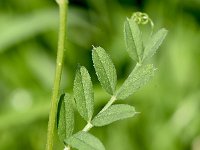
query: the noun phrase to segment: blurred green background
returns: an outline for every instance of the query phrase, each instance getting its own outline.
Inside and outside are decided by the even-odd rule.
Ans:
[[[158,69],[155,77],[148,85],[140,90],[124,102],[133,105],[140,114],[136,117],[117,122],[102,128],[95,128],[90,131],[95,135],[100,138],[107,150],[200,150],[200,0],[154,0],[70,0],[68,19],[68,33],[67,48],[65,54],[65,63],[62,82],[62,92],[67,91],[71,93],[75,71],[78,63],[87,67],[92,77],[95,90],[95,105],[97,112],[108,101],[109,97],[99,85],[91,60],[91,53],[92,45],[104,47],[108,52],[112,58],[117,70],[119,82],[123,82],[132,69],[134,64],[128,56],[125,50],[125,46],[123,36],[123,23],[134,11],[142,11],[148,13],[155,24],[155,29],[162,27],[168,28],[169,32],[167,37],[156,56],[149,60],[149,63],[154,63]],[[45,148],[49,107],[55,66],[57,43],[58,21],[58,7],[54,0],[0,0],[0,150],[41,150]],[[76,118],[76,130],[82,129],[85,124],[77,113]],[[63,145],[57,139],[55,149],[63,149]]]

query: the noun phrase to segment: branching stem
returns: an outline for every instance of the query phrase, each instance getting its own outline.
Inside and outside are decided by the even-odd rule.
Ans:
[[[115,95],[113,95],[108,102],[102,109],[98,114],[99,114],[105,111],[106,110],[117,100]],[[92,122],[88,122],[85,127],[84,127],[82,131],[88,132],[93,126],[91,123]],[[138,69],[142,64],[141,63],[137,63],[134,69]]]

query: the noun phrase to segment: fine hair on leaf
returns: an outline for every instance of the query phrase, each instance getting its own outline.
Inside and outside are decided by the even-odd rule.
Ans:
[[[154,75],[155,69],[152,64],[147,64],[149,65],[141,66],[136,66],[125,81],[124,82],[121,87],[117,90],[116,94],[116,98],[119,99],[124,99],[131,95],[135,92],[140,88],[144,86],[151,78]]]
[[[105,148],[99,139],[92,135],[92,134],[82,131],[79,132],[73,135],[69,138],[65,140],[65,144],[66,143],[70,145],[74,148],[77,148],[79,150],[105,150]]]
[[[93,87],[92,83],[91,78],[86,68],[82,66],[80,66],[77,70],[75,77],[74,83],[74,87],[73,89],[76,105],[77,109],[80,114],[86,121],[90,121],[92,117],[93,113],[94,98]]]
[[[74,128],[74,112],[72,104],[73,98],[70,94],[66,93],[61,95],[58,105],[57,125],[58,135],[62,143],[64,140],[72,135]]]
[[[163,28],[161,29],[154,34],[153,33],[152,37],[149,38],[149,41],[148,41],[146,46],[145,47],[143,59],[147,59],[153,56],[156,52],[159,47],[162,43],[166,36],[168,31],[165,29]]]
[[[110,106],[108,109],[101,113],[100,113],[96,116],[95,117],[92,121],[92,124],[95,126],[102,126],[107,125],[118,120],[121,120],[126,118],[133,117],[135,114],[135,108],[132,106],[125,104],[117,104]]]
[[[125,40],[127,51],[129,55],[135,62],[139,62],[142,56],[143,52],[143,45],[141,32],[136,22],[132,19],[127,18],[126,22],[125,20],[124,29],[124,34]]]
[[[115,91],[117,80],[117,76],[115,67],[111,59],[104,49],[100,47],[96,47],[98,48],[93,48],[92,53],[92,57],[94,65],[95,70],[99,81],[100,81],[101,85],[109,94],[113,95],[113,94]]]

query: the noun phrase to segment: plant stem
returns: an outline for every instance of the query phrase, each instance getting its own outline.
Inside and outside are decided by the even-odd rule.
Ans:
[[[113,95],[110,100],[108,102],[99,113],[101,113],[106,110],[113,104],[116,99],[115,95],[114,97]]]
[[[115,102],[116,98],[115,96],[112,96],[110,100],[108,102],[98,114],[99,114],[105,111],[106,110]],[[88,132],[93,126],[90,122],[88,122],[85,127],[84,127],[82,131]]]
[[[99,114],[105,111],[106,110],[117,100],[115,95],[113,95],[108,102],[102,109],[98,114]],[[84,127],[82,131],[85,131],[86,132],[90,130],[93,126],[90,122],[88,122],[85,127]],[[141,63],[137,63],[134,69],[136,70],[137,69],[142,65]]]
[[[67,0],[57,0],[57,2],[59,6],[59,14],[60,16],[59,29],[58,45],[57,56],[56,66],[54,82],[53,88],[51,100],[51,105],[49,117],[48,128],[47,139],[46,150],[53,150],[53,146],[54,132],[56,120],[57,111],[58,99],[59,94],[61,77],[63,65],[64,52],[64,48],[66,37],[66,33],[67,11],[68,5],[66,4]]]
[[[93,126],[89,121],[85,127],[84,127],[82,131],[85,131],[86,132],[90,130]]]
[[[68,145],[67,147],[65,146],[64,150],[70,150],[70,147]]]

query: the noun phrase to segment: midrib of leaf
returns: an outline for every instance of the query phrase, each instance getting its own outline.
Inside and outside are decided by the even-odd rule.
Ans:
[[[106,114],[100,116],[94,117],[97,118],[101,118],[106,116],[110,116],[124,114],[122,115],[132,113],[132,111],[125,111],[127,112],[114,113],[114,112]],[[100,115],[100,114],[99,113],[99,115]]]
[[[135,79],[134,82],[136,82],[142,78],[138,77],[135,77],[137,78],[133,78]],[[150,71],[146,72],[143,76],[147,76],[149,72]],[[127,84],[130,85],[130,84],[131,83]],[[143,72],[145,72],[144,70]]]
[[[138,81],[141,80],[140,76],[137,75],[134,79],[135,80],[130,82],[127,81],[130,77],[131,79],[131,73],[122,85],[121,88],[117,91],[116,95],[117,99],[119,94],[120,96],[123,91],[124,93],[124,88],[125,90],[128,86],[129,88],[133,82],[135,83],[136,82],[140,82]],[[138,83],[136,85],[135,87],[134,85],[134,90],[136,90],[138,89],[145,84],[146,84],[147,80],[145,79],[147,76],[148,79],[148,74],[150,74],[149,77],[152,76],[153,71],[154,73],[155,68],[151,68],[153,69],[152,73],[151,70],[150,71],[148,67],[148,71],[144,70],[142,71],[146,73],[145,74],[141,73],[143,74],[142,77],[142,78],[146,80],[144,80],[144,82],[138,84]],[[135,70],[134,72],[136,73],[135,74],[138,72],[135,72],[139,69],[145,69],[143,68],[138,68],[137,66],[133,69]],[[147,66],[150,67],[154,67],[152,66]],[[137,92],[135,91],[132,93]],[[134,75],[134,74],[132,75],[133,77]],[[141,67],[140,65],[139,67]],[[132,73],[133,71],[131,72]],[[124,86],[125,84],[125,87]]]
[[[158,49],[155,48],[158,47],[157,42],[158,41],[154,41],[152,45],[153,45],[151,49],[152,49],[156,49],[152,54],[153,56],[156,52],[156,50]],[[144,50],[149,50],[150,49],[149,46],[150,48],[149,44],[148,47]]]
[[[106,72],[106,77],[108,80],[110,84],[109,84],[112,92],[114,92],[114,89],[112,89],[112,85],[110,80],[112,79],[109,79],[109,77],[104,65],[103,64],[101,59],[97,52],[96,52],[98,59],[99,57],[100,63],[103,67],[104,72]],[[112,78],[113,80],[114,81],[114,78]],[[113,83],[114,83],[115,82],[113,82]]]
[[[142,78],[137,77],[135,78],[133,79],[135,79],[134,82],[136,82],[140,79]],[[146,72],[143,76],[147,76],[149,72],[150,71]],[[127,84],[130,85],[130,84],[131,83]],[[145,72],[144,70],[143,72]],[[137,67],[137,69],[138,69],[138,68]]]
[[[113,83],[115,83],[114,87],[113,92],[114,93],[116,89],[116,86],[117,79],[116,77],[116,81],[114,77],[112,79]],[[115,68],[115,66],[113,70],[113,75],[115,75],[115,73],[117,77],[117,73],[117,72]],[[114,65],[114,64],[113,63],[113,65]]]
[[[128,27],[131,32],[131,37],[134,42],[134,45],[132,45],[136,48],[134,49],[136,54],[136,55],[138,59],[139,60],[140,60],[137,50],[136,43],[135,45],[136,41],[134,39],[130,25],[129,21],[127,19],[128,25]]]
[[[65,99],[63,99],[63,103],[64,103],[64,114],[66,114],[65,101],[64,101]],[[67,134],[66,126],[65,126],[65,138]],[[64,124],[66,124],[66,120],[64,119]],[[65,117],[64,118],[65,118]]]
[[[88,109],[87,105],[86,94],[84,88],[83,80],[82,76],[83,78],[82,73],[80,69],[81,81],[81,83],[84,95],[85,104],[84,102],[84,104],[86,109],[87,117],[88,121],[87,119],[88,122],[91,118],[89,118]]]
[[[163,28],[159,30],[153,35],[151,36],[150,37],[144,51],[144,54],[142,60],[147,59],[153,56],[156,52],[162,43],[166,36],[168,31],[164,28]],[[152,42],[151,40],[153,40],[153,42]],[[150,44],[151,42],[153,43],[151,44]]]

